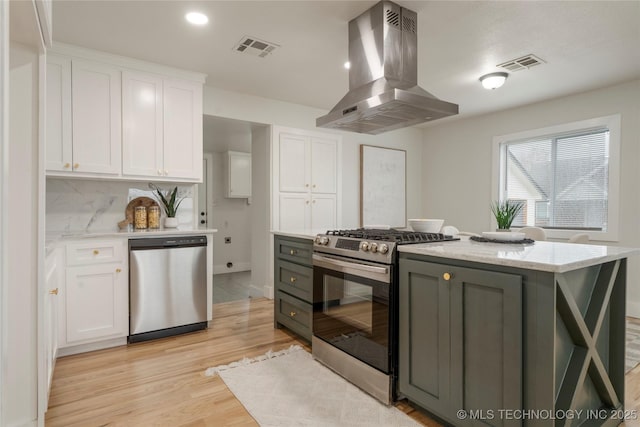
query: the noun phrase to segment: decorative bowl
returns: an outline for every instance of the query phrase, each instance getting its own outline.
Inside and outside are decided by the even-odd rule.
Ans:
[[[419,232],[423,232],[438,233],[441,229],[445,219],[409,219],[408,221],[410,226],[414,231]]]

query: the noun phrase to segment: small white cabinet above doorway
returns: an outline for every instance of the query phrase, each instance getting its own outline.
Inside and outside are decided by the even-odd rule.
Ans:
[[[225,198],[251,198],[251,153],[231,151],[226,151],[224,162],[225,171],[224,175],[225,179]]]

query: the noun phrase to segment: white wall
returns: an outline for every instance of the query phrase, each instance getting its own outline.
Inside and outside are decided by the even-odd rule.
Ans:
[[[605,243],[640,248],[640,222],[637,217],[640,210],[640,192],[637,187],[640,182],[640,95],[640,79],[627,83],[496,113],[436,125],[424,130],[422,214],[428,217],[446,218],[446,224],[456,225],[461,230],[478,232],[489,230],[491,225],[491,214],[489,208],[491,197],[492,151],[493,137],[522,131],[615,114],[621,114],[620,217],[620,242]],[[633,257],[628,262],[628,313],[640,318],[640,259]]]
[[[8,206],[6,211],[8,228],[7,236],[10,249],[6,266],[8,283],[6,298],[11,303],[4,306],[8,310],[2,320],[12,327],[5,328],[6,336],[4,362],[8,368],[3,379],[3,421],[7,426],[35,424],[37,417],[37,339],[36,328],[38,303],[37,298],[39,264],[38,249],[38,215],[39,211],[38,172],[39,146],[38,133],[39,109],[38,95],[39,74],[38,52],[28,47],[11,42],[10,57],[9,130],[8,175],[3,178],[8,180]]]
[[[251,270],[251,221],[252,205],[247,204],[247,199],[225,198],[225,182],[224,175],[226,171],[226,153],[222,152],[211,153],[213,170],[212,178],[209,184],[213,186],[213,208],[209,219],[211,227],[219,230],[214,235],[214,274]],[[231,244],[224,243],[225,237],[231,237]],[[228,262],[233,263],[233,267],[227,267]]]

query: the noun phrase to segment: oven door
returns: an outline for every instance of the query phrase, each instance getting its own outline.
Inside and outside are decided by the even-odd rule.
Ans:
[[[383,372],[388,375],[390,371],[390,346],[391,340],[390,283],[393,276],[392,266],[365,262],[348,258],[330,256],[313,253],[313,333],[316,337]]]

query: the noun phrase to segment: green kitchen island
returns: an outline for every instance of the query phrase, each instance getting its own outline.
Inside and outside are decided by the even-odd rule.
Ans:
[[[536,242],[530,245],[477,242],[464,238],[459,241],[399,246],[399,370],[397,393],[447,422],[457,426],[495,425],[504,426],[616,425],[623,421],[640,418],[634,411],[625,411],[624,400],[626,258],[639,253],[638,249],[552,242]]]

